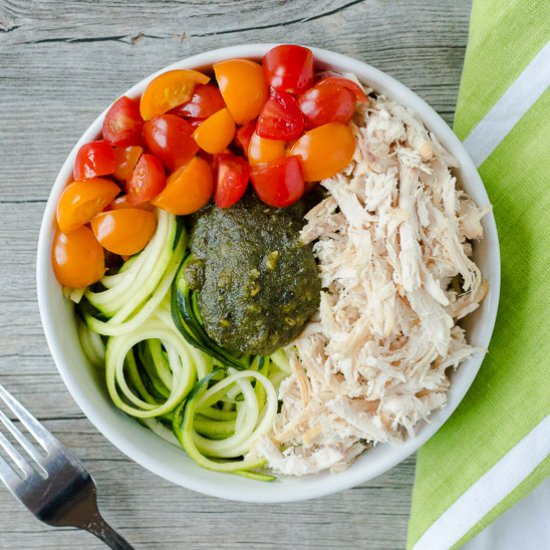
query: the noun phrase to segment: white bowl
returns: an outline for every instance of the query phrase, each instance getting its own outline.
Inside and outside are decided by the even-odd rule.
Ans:
[[[399,445],[380,445],[364,454],[345,472],[297,478],[285,477],[271,483],[258,482],[237,476],[209,471],[197,466],[182,450],[169,444],[114,407],[110,401],[100,373],[90,366],[79,345],[72,306],[63,298],[60,286],[55,279],[51,263],[51,251],[55,208],[61,193],[71,176],[75,155],[81,145],[96,138],[101,130],[103,111],[84,133],[67,158],[54,183],[44,214],[39,238],[37,260],[37,285],[40,314],[48,345],[62,378],[75,401],[90,420],[111,442],[130,458],[156,474],[178,485],[210,495],[228,499],[253,502],[286,502],[307,499],[333,493],[366,482],[393,467],[414,452],[439,429],[459,404],[478,372],[483,356],[478,354],[463,363],[453,376],[446,406],[431,416],[429,423],[420,427],[417,436]],[[416,111],[428,127],[459,161],[458,177],[463,186],[479,205],[489,205],[489,199],[474,165],[459,140],[435,111],[409,89],[389,76],[367,64],[334,52],[312,48],[319,66],[353,73],[377,91]],[[485,239],[475,246],[474,257],[489,284],[489,292],[481,306],[467,321],[468,338],[473,344],[482,348],[488,347],[496,316],[500,283],[499,245],[494,217],[491,212],[484,219]],[[235,57],[260,58],[273,44],[256,44],[230,47],[210,51],[179,61],[144,79],[125,93],[132,97],[140,95],[150,80],[158,74],[170,69],[207,67],[220,60]]]

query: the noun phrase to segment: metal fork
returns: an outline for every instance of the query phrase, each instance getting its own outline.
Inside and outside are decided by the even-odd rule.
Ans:
[[[43,452],[23,434],[13,422],[0,409],[0,421],[27,454],[27,458],[0,432],[0,446],[17,468],[12,468],[5,459],[0,456],[0,478],[12,493],[17,498],[41,521],[52,526],[72,526],[84,529],[97,536],[111,548],[118,550],[133,550],[132,546],[110,527],[101,516],[97,508],[96,487],[92,478],[79,460],[68,450],[0,384],[0,399],[13,413],[41,447]]]

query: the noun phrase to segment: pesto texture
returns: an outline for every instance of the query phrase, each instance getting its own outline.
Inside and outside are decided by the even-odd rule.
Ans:
[[[258,355],[266,355],[289,343],[298,336],[311,316],[319,307],[321,284],[311,247],[299,242],[299,232],[303,224],[301,209],[276,209],[268,207],[249,196],[228,209],[209,207],[194,218],[190,246],[194,259],[184,273],[190,287],[198,292],[198,303],[204,327],[209,336],[221,346],[233,352]]]

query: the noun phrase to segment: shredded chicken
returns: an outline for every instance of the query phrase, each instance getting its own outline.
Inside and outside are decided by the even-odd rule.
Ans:
[[[401,440],[414,434],[416,425],[445,404],[450,382],[446,372],[478,350],[468,344],[463,329],[455,322],[477,308],[488,288],[471,256],[471,241],[483,238],[481,219],[488,209],[480,209],[458,184],[451,170],[457,163],[412,111],[381,96],[358,108],[353,125],[357,145],[353,161],[345,171],[320,183],[329,192],[325,199],[308,212],[301,237],[305,243],[313,243],[323,287],[319,312],[288,350],[293,373],[280,384],[279,396],[283,405],[271,432],[257,442],[255,452],[266,458],[271,468],[284,475],[299,475],[346,468],[360,453],[375,444]]]

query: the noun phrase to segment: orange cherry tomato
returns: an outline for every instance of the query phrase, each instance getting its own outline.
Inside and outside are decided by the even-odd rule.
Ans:
[[[254,132],[250,139],[248,150],[248,158],[250,165],[267,162],[281,158],[285,156],[285,142],[280,140],[272,140],[258,136],[256,132]]]
[[[168,178],[165,189],[150,203],[175,215],[185,215],[190,214],[200,209],[208,203],[213,193],[213,180],[212,169],[208,162],[196,155],[191,161],[174,172]]]
[[[101,279],[105,272],[104,253],[103,249],[88,227],[83,226],[68,234],[57,231],[55,235],[52,250],[52,260],[54,272],[59,283],[66,287],[73,288],[83,288],[96,282]]]
[[[149,202],[145,202],[138,205],[132,204],[127,194],[118,197],[113,200],[108,206],[105,211],[122,209],[131,208],[137,208],[147,210],[153,212],[154,208]]]
[[[218,153],[226,149],[233,139],[236,128],[235,123],[228,109],[224,108],[209,117],[197,127],[193,133],[193,137],[198,146],[205,151],[212,154]]]
[[[115,147],[114,151],[116,166],[113,176],[120,181],[126,181],[131,177],[133,170],[143,152],[143,148],[139,146],[131,146],[127,147]]]
[[[156,230],[156,217],[154,213],[138,208],[124,208],[100,213],[91,220],[91,227],[96,238],[105,249],[118,255],[129,256],[141,251],[150,240]]]
[[[227,107],[236,123],[243,124],[258,116],[268,97],[268,88],[261,65],[246,59],[231,59],[214,64],[213,67],[220,91]]]
[[[140,112],[141,116],[144,120],[148,120],[153,117],[162,114],[191,99],[196,84],[205,84],[211,79],[206,75],[194,70],[174,70],[161,74],[149,83],[142,96],[140,102]]]
[[[90,219],[103,210],[120,192],[120,188],[113,182],[109,180],[97,178],[81,181],[76,181],[68,185],[63,192],[57,205],[56,216],[57,222],[61,232],[67,234],[77,229],[81,226],[90,221]]]
[[[301,160],[305,181],[318,181],[332,176],[345,168],[351,161],[355,148],[355,140],[351,128],[344,124],[335,122],[322,125],[307,132],[294,143],[288,154],[299,156]]]

